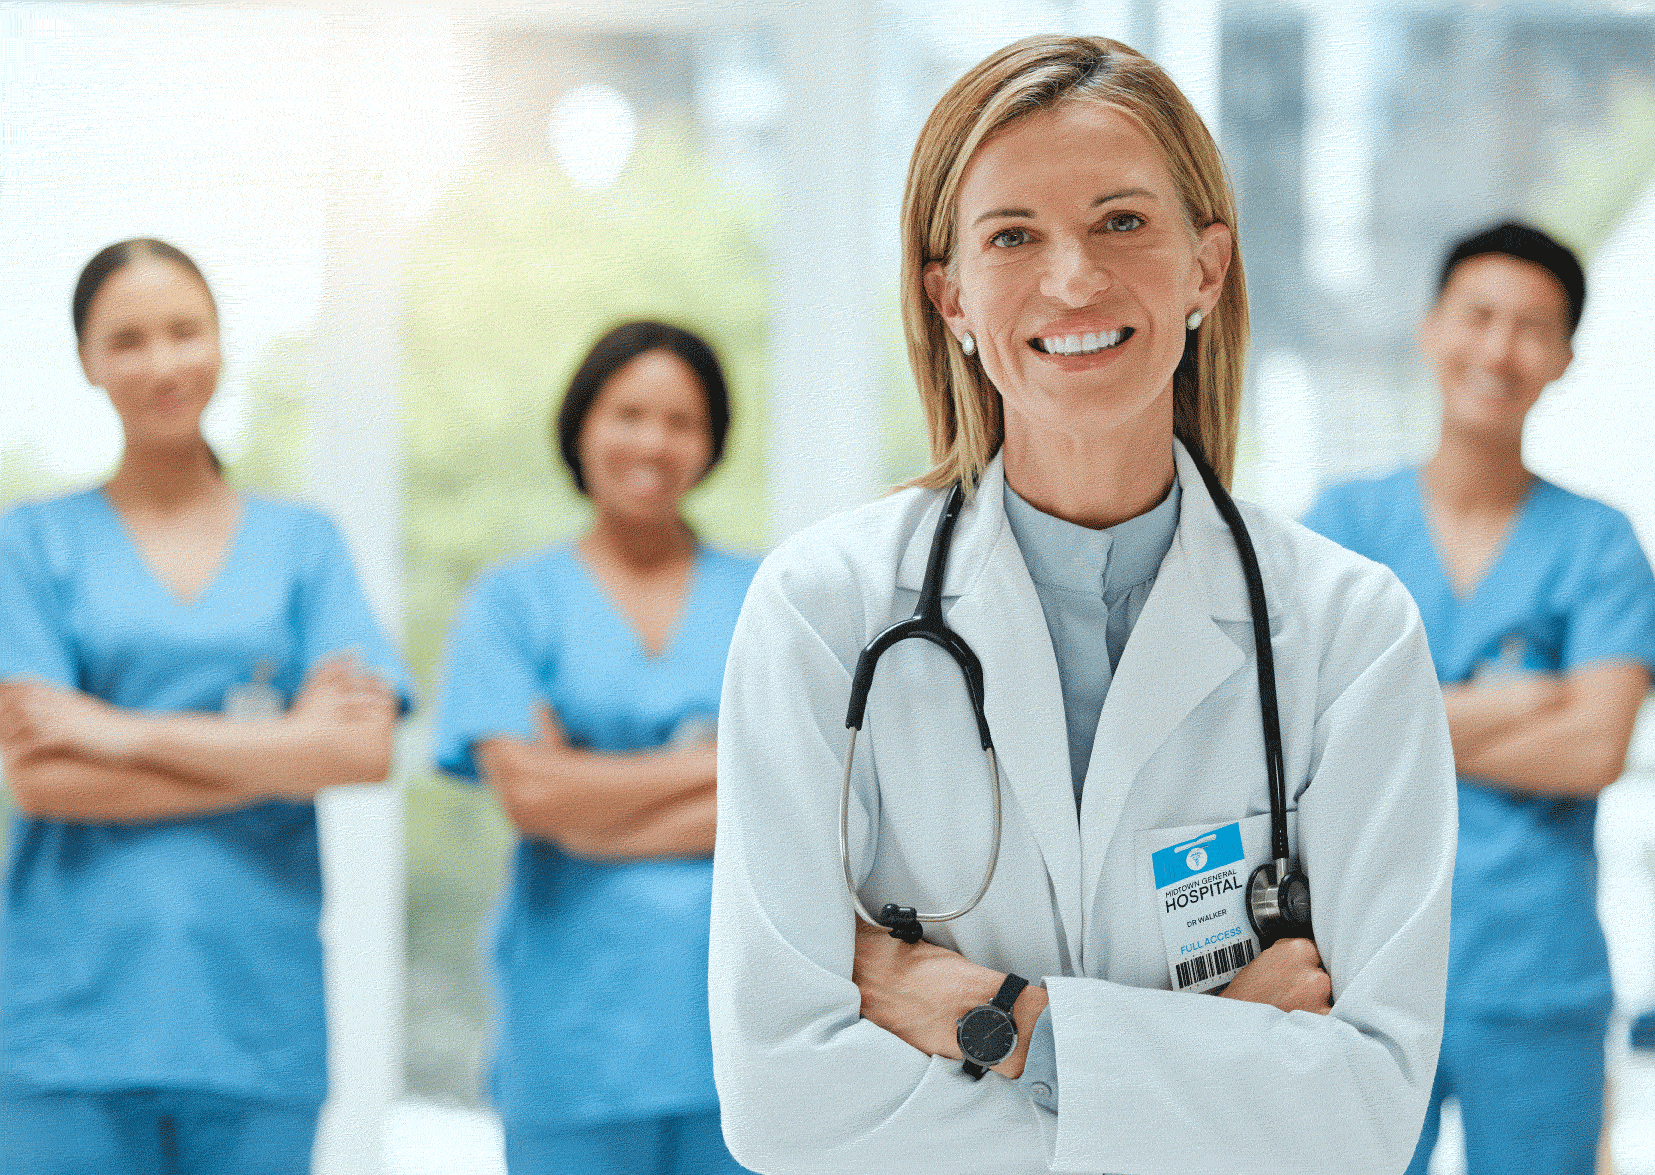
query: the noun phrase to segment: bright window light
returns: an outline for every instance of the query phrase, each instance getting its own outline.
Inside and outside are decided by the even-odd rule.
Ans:
[[[632,151],[636,136],[637,122],[632,106],[621,92],[611,86],[600,84],[583,84],[570,90],[558,101],[551,114],[548,131],[550,142],[561,166],[578,189],[594,192],[608,188],[618,179]]]

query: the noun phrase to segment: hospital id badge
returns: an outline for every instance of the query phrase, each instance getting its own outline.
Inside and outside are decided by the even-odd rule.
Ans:
[[[1270,859],[1270,818],[1266,814],[1218,826],[1196,825],[1137,833],[1139,852],[1147,858],[1173,990],[1200,993],[1220,988],[1258,955],[1259,943],[1247,916],[1247,882],[1254,869]]]
[[[225,693],[221,709],[224,718],[231,721],[255,721],[279,718],[285,713],[285,701],[282,693],[273,686],[276,669],[274,662],[267,658],[261,658],[255,666],[251,682],[230,686]]]

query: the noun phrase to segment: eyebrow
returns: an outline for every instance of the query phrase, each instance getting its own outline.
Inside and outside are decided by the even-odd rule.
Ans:
[[[987,211],[977,217],[972,223],[973,228],[987,220],[995,218],[1010,218],[1033,219],[1036,214],[1030,209],[1006,207]],[[1154,193],[1142,188],[1130,188],[1099,196],[1091,204],[1095,208],[1116,200],[1131,197],[1159,199]]]

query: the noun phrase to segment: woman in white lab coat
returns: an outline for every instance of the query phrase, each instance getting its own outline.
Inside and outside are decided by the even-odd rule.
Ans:
[[[1454,828],[1452,761],[1438,689],[1414,604],[1389,573],[1260,508],[1240,507],[1260,561],[1275,665],[1293,852],[1311,884],[1315,939],[1283,939],[1254,957],[1243,906],[1223,891],[1267,853],[1270,817],[1253,627],[1237,546],[1194,462],[1199,454],[1227,483],[1233,463],[1248,320],[1233,204],[1215,146],[1193,110],[1158,67],[1115,41],[1044,36],[1009,46],[970,71],[937,105],[916,146],[905,198],[903,296],[908,347],[929,422],[935,467],[912,487],[795,535],[764,563],[748,596],[728,660],[721,718],[711,971],[715,1068],[731,1152],[757,1172],[1400,1172],[1408,1163],[1428,1095],[1441,1030]],[[946,621],[977,653],[1006,798],[998,869],[979,906],[908,944],[859,920],[846,887],[837,830],[851,675],[866,642],[913,611],[947,489],[958,481],[967,490],[940,588]],[[979,887],[992,847],[990,777],[961,671],[933,643],[909,639],[879,660],[851,773],[847,858],[863,906],[953,910]],[[962,1015],[996,999],[1017,1035],[980,1081],[962,1070]]]

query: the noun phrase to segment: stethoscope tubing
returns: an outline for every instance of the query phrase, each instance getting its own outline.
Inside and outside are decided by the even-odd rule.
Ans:
[[[1209,494],[1233,535],[1248,592],[1255,648],[1267,776],[1272,816],[1272,856],[1278,864],[1278,876],[1284,874],[1290,853],[1286,814],[1286,787],[1272,641],[1261,571],[1255,549],[1235,502],[1206,463],[1191,450],[1193,463],[1209,490]]]
[[[989,863],[977,891],[963,907],[945,914],[923,914],[910,909],[901,912],[914,923],[940,923],[958,919],[973,910],[986,894],[996,874],[1002,831],[1002,783],[984,709],[985,692],[982,667],[971,647],[945,623],[941,608],[942,583],[953,530],[964,504],[963,485],[955,483],[945,500],[933,538],[916,613],[882,631],[863,650],[854,671],[846,724],[850,731],[840,798],[839,836],[844,883],[858,915],[872,926],[896,929],[871,914],[861,902],[849,852],[849,807],[854,754],[878,658],[893,645],[911,637],[928,640],[950,655],[964,676],[993,784],[993,839]],[[1195,447],[1188,447],[1192,461],[1233,536],[1247,588],[1254,637],[1272,830],[1273,883],[1282,883],[1292,870],[1286,813],[1287,799],[1272,642],[1262,576],[1252,539],[1234,501]]]
[[[980,886],[968,902],[957,910],[942,914],[915,914],[915,921],[922,923],[943,923],[958,919],[973,910],[985,896],[996,873],[1001,841],[1002,815],[1002,786],[994,748],[990,746],[985,749],[993,787],[992,847],[989,862]],[[852,726],[846,755],[839,814],[839,837],[842,865],[847,891],[859,916],[871,926],[889,929],[867,910],[860,898],[850,859],[849,836],[849,807],[854,754],[858,729]]]

